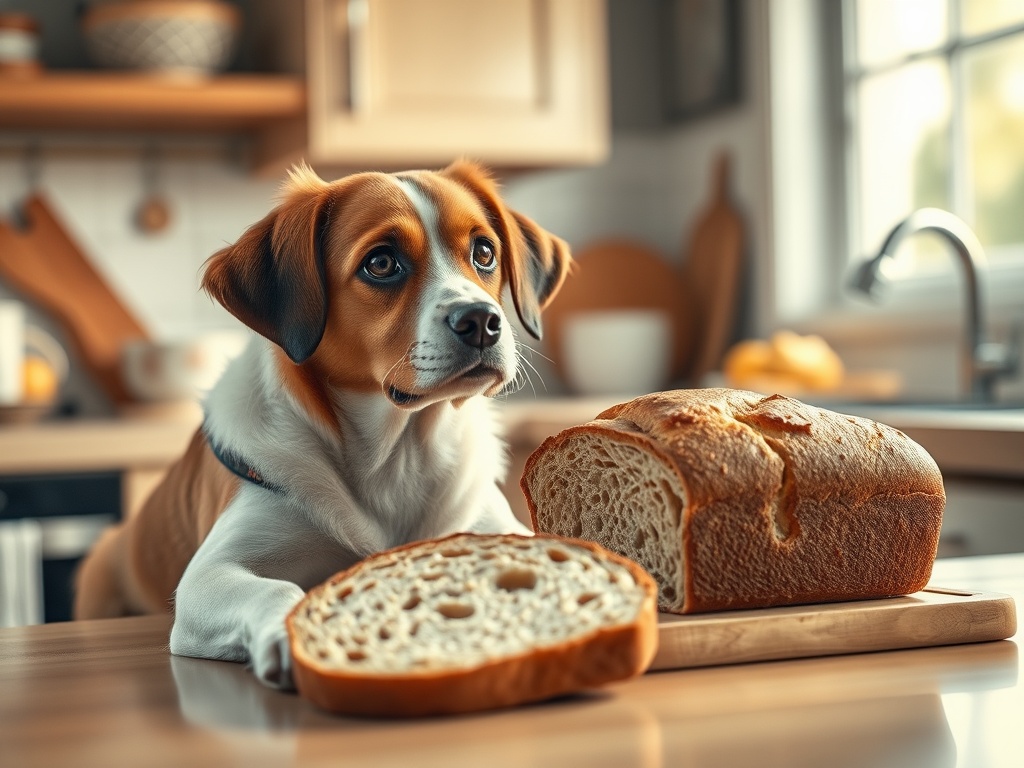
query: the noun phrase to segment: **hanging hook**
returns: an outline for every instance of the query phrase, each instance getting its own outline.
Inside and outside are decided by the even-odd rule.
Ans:
[[[170,224],[171,213],[168,204],[159,192],[159,172],[162,157],[160,147],[155,143],[149,143],[144,147],[141,164],[141,174],[143,191],[142,198],[134,213],[135,224],[144,234],[153,235],[163,231]]]
[[[23,156],[23,170],[27,191],[26,197],[34,193],[39,186],[42,175],[42,154],[40,145],[38,141],[31,141],[26,146]]]
[[[160,147],[154,143],[147,143],[143,150],[141,168],[143,187],[146,194],[150,194],[154,192],[156,188],[161,157]]]

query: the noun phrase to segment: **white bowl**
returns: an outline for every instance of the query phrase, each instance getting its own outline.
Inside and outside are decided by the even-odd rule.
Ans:
[[[594,312],[582,312],[566,318],[563,333],[564,357],[567,382],[575,392],[587,395],[638,395],[661,390],[667,383],[670,368],[671,334],[670,320],[664,312],[651,310],[617,310]]]
[[[224,331],[204,335],[197,338],[178,342],[135,341],[127,343],[122,350],[122,376],[126,387],[133,396],[144,402],[162,402],[197,399],[203,396],[216,383],[229,361],[242,351],[248,338],[247,333]]]

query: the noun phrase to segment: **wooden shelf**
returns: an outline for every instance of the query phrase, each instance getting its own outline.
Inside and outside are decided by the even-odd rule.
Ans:
[[[16,129],[72,132],[83,131],[152,131],[172,133],[250,133],[276,123],[304,119],[306,112],[306,91],[303,79],[295,76],[254,74],[228,74],[207,79],[126,73],[64,71],[45,73],[36,77],[0,77],[0,129]]]

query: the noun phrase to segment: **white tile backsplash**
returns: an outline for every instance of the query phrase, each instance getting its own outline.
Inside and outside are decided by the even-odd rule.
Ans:
[[[679,234],[664,222],[670,205],[666,197],[670,179],[663,159],[667,138],[654,134],[628,135],[615,135],[611,156],[605,164],[594,168],[537,172],[516,178],[504,185],[505,200],[513,207],[566,240],[577,251],[599,238],[622,237],[641,240],[655,246],[671,261]]]
[[[143,151],[64,154],[41,152],[38,189],[51,201],[64,225],[101,274],[156,338],[179,338],[210,330],[237,327],[237,322],[198,290],[202,265],[212,253],[235,240],[248,225],[263,217],[272,206],[278,182],[254,179],[244,168],[212,152],[185,158],[165,158],[159,162],[155,186],[145,184]],[[24,158],[15,155],[0,155],[0,210],[5,216],[23,199],[28,189]],[[150,235],[139,231],[134,218],[137,208],[152,188],[165,199],[172,213],[166,230]]]

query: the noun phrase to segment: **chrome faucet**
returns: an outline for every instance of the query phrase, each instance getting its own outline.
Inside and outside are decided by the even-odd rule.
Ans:
[[[966,325],[962,341],[961,360],[961,376],[970,400],[976,402],[993,402],[995,398],[995,384],[999,377],[1015,374],[1019,366],[1018,343],[1018,326],[1013,326],[1009,343],[1003,344],[986,341],[982,292],[978,276],[985,263],[984,253],[978,239],[965,222],[949,212],[934,208],[923,208],[913,212],[890,232],[877,255],[861,264],[854,276],[851,286],[873,298],[880,282],[879,269],[885,257],[894,257],[896,249],[905,238],[918,232],[931,231],[941,235],[951,243],[962,267],[966,292]]]

